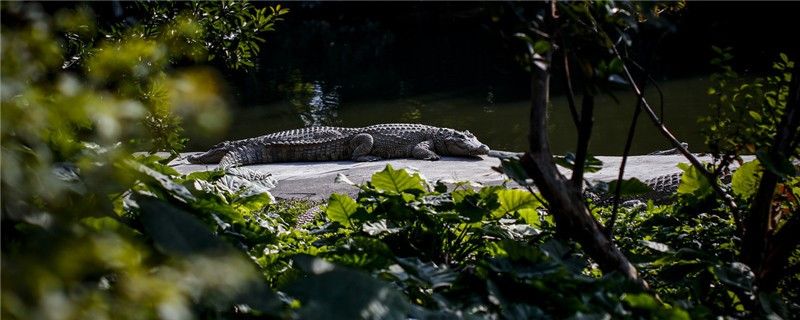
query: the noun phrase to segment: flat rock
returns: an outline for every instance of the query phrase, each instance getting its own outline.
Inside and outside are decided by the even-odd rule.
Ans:
[[[384,169],[388,163],[395,168],[405,168],[419,172],[431,182],[441,180],[445,182],[470,181],[485,185],[499,185],[507,182],[509,186],[517,186],[504,175],[491,169],[500,165],[500,159],[492,157],[483,156],[471,158],[444,157],[438,161],[427,161],[411,159],[395,159],[370,162],[337,161],[319,162],[298,162],[251,165],[245,168],[272,174],[278,183],[276,188],[272,190],[274,196],[280,198],[304,198],[314,200],[326,199],[333,193],[343,193],[355,195],[359,189],[347,184],[334,182],[338,174],[343,174],[356,183],[364,183],[376,172]],[[641,180],[645,180],[668,174],[682,172],[676,164],[689,161],[680,155],[645,155],[641,156],[630,156],[626,166],[625,179],[635,177]],[[586,179],[593,181],[610,181],[616,179],[622,157],[604,156],[597,156],[603,163],[603,168],[597,172],[586,174]],[[192,153],[186,153],[170,164],[179,172],[186,173],[215,169],[217,165],[206,165],[188,164],[183,158]],[[710,162],[711,156],[698,156],[701,161]],[[563,174],[569,174],[569,170],[560,167]],[[745,157],[746,161],[752,160],[753,156]]]

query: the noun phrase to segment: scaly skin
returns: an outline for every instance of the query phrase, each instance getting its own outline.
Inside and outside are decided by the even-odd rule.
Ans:
[[[370,161],[393,158],[411,158],[429,160],[438,160],[440,155],[459,156],[474,156],[488,154],[489,148],[468,131],[463,132],[452,129],[416,124],[382,124],[359,128],[325,127],[310,127],[279,132],[248,139],[222,142],[203,154],[188,157],[189,163],[218,163],[224,167],[273,162],[345,160],[362,161]]]

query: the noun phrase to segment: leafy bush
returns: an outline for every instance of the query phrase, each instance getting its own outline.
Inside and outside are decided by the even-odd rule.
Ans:
[[[590,316],[689,318],[683,309],[667,306],[619,276],[597,277],[598,272],[579,250],[554,238],[552,220],[535,196],[526,191],[496,186],[474,190],[466,185],[457,185],[449,191],[443,184],[430,185],[419,174],[388,167],[374,174],[370,182],[357,186],[360,191],[356,199],[337,194],[332,195],[324,210],[325,216],[300,229],[292,228],[280,214],[275,214],[262,194],[243,198],[208,186],[220,177],[219,173],[207,172],[181,176],[162,167],[160,173],[142,166],[140,170],[148,176],[130,197],[129,224],[146,238],[151,237],[158,251],[167,255],[199,253],[218,246],[188,218],[192,216],[220,239],[246,253],[258,266],[267,283],[279,291],[278,298],[265,299],[263,306],[283,305],[282,315],[292,314],[309,319],[468,317],[487,318],[512,318]],[[276,315],[271,309],[256,309]]]

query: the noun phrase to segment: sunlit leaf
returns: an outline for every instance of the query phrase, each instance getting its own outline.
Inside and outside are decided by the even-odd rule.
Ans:
[[[531,209],[535,209],[542,205],[529,191],[514,189],[505,189],[497,192],[500,207],[491,214],[495,218],[499,218],[509,213],[528,208]]]
[[[403,169],[396,170],[390,165],[388,163],[384,170],[383,170],[372,175],[371,182],[376,189],[385,191],[390,193],[399,194],[403,192],[425,192],[424,182],[418,173],[411,174],[407,170]]]
[[[346,195],[333,193],[330,197],[325,212],[328,219],[335,221],[346,227],[352,227],[351,218],[357,211],[357,203],[353,199]]]
[[[758,160],[754,160],[743,164],[733,172],[731,180],[731,186],[733,193],[743,199],[749,199],[757,190],[763,170]]]
[[[679,163],[677,166],[684,171],[681,176],[681,180],[677,190],[677,194],[692,195],[700,198],[709,195],[713,192],[712,186],[700,170],[686,163]]]
[[[667,245],[663,243],[653,241],[645,240],[639,240],[639,243],[646,247],[659,252],[667,252],[672,251],[670,247]]]

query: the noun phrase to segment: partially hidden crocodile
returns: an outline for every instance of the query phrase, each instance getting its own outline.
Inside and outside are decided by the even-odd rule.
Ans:
[[[187,157],[189,163],[218,163],[222,167],[229,167],[253,164],[277,162],[346,160],[361,161],[370,161],[393,158],[411,158],[429,160],[438,160],[442,155],[453,156],[471,156],[484,155],[489,152],[489,147],[482,143],[470,132],[418,124],[399,124],[381,124],[358,128],[332,127],[316,126],[278,132],[253,138],[219,143],[206,152]]]

